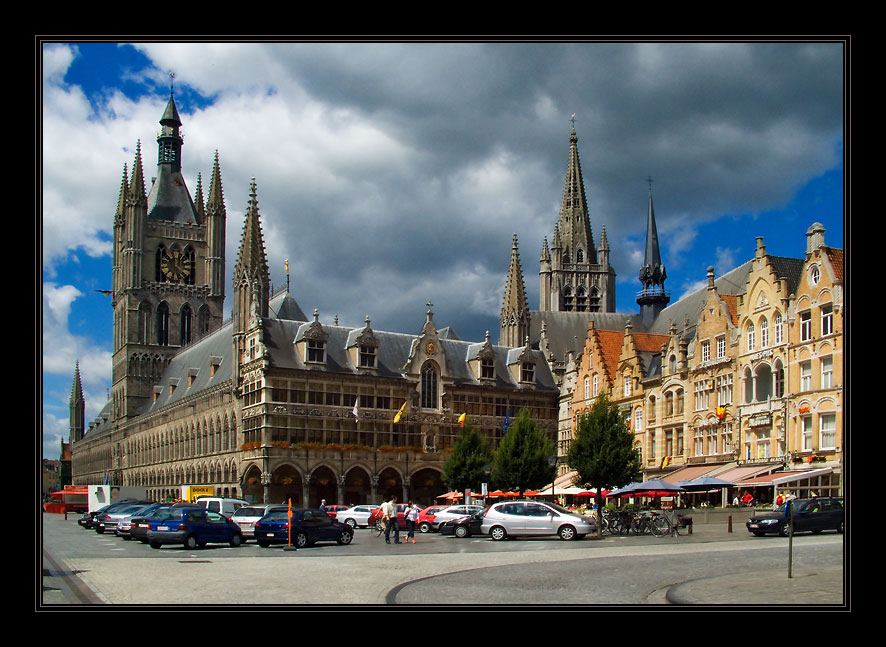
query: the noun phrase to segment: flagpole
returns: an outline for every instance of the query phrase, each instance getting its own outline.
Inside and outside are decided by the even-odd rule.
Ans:
[[[291,540],[292,520],[292,505],[291,498],[287,498],[288,504],[287,514],[288,522],[288,541],[287,546],[282,550],[287,551],[297,551],[297,547],[293,545]]]

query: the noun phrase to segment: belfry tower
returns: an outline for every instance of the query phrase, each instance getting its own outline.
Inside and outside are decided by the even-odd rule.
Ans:
[[[112,380],[112,418],[119,422],[139,413],[152,397],[153,388],[171,357],[182,348],[221,326],[223,318],[225,231],[226,214],[221,189],[221,178],[216,155],[207,205],[203,203],[202,179],[198,176],[195,198],[190,197],[181,170],[183,138],[180,119],[172,91],[159,123],[157,173],[146,193],[139,141],[129,176],[125,167],[114,221],[112,275],[112,303],[114,310],[114,342]]]
[[[571,135],[564,187],[559,216],[555,225],[550,248],[545,237],[540,260],[540,311],[615,312],[615,273],[609,262],[609,248],[604,227],[599,248],[595,248],[577,144],[578,139],[573,125]]]
[[[637,300],[641,308],[641,317],[646,327],[650,326],[660,312],[666,307],[670,300],[670,293],[663,288],[666,277],[665,267],[661,260],[651,189],[651,180],[650,178],[646,241],[644,263],[639,272],[639,279],[642,285],[642,290]]]

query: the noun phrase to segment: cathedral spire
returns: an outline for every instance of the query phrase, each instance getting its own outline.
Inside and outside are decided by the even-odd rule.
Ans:
[[[141,143],[139,139],[137,146],[133,165],[128,194],[129,201],[134,204],[144,204],[147,200],[145,189],[144,174],[141,155]]]
[[[75,442],[83,438],[85,430],[85,402],[83,394],[81,378],[79,368],[79,360],[75,365],[75,371],[71,396],[69,401],[70,415],[70,442]]]
[[[519,255],[517,234],[514,234],[513,239],[511,256],[500,319],[500,329],[499,344],[514,347],[522,346],[526,337],[529,333],[530,310],[527,301],[523,274]]]
[[[564,262],[582,263],[596,263],[596,253],[587,205],[586,196],[577,144],[578,139],[573,125],[570,137],[570,144],[558,225],[563,246]]]

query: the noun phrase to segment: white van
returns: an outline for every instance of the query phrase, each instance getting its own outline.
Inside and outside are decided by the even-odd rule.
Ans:
[[[247,501],[240,499],[209,497],[201,497],[197,499],[197,504],[204,507],[208,510],[217,512],[229,518],[233,515],[235,511],[241,507],[250,505]]]

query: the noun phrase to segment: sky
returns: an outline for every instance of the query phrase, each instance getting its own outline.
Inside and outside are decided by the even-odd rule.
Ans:
[[[595,242],[605,226],[617,279],[617,312],[636,313],[651,178],[659,240],[673,301],[704,286],[708,265],[719,275],[752,258],[758,235],[770,254],[803,258],[806,230],[814,222],[824,223],[826,245],[844,247],[844,43],[836,42],[529,42],[518,43],[260,42],[181,43],[166,41],[125,44],[109,42],[44,42],[40,51],[37,145],[42,163],[39,246],[42,257],[42,427],[44,456],[57,459],[61,440],[68,440],[68,409],[75,364],[79,362],[89,422],[107,401],[111,375],[112,315],[109,298],[97,291],[110,289],[112,225],[125,164],[130,170],[139,141],[146,179],[156,175],[158,121],[168,100],[174,72],[174,96],[183,125],[182,170],[191,196],[201,173],[206,191],[215,153],[219,156],[227,213],[226,318],[230,318],[232,270],[237,256],[252,177],[255,181],[273,289],[286,285],[285,260],[289,260],[291,293],[308,315],[318,309],[321,322],[360,327],[369,315],[373,329],[419,334],[431,301],[437,327],[451,326],[463,340],[482,341],[487,330],[495,342],[513,236],[517,235],[529,306],[538,308],[538,261],[545,235],[551,241],[562,195],[573,116]]]

